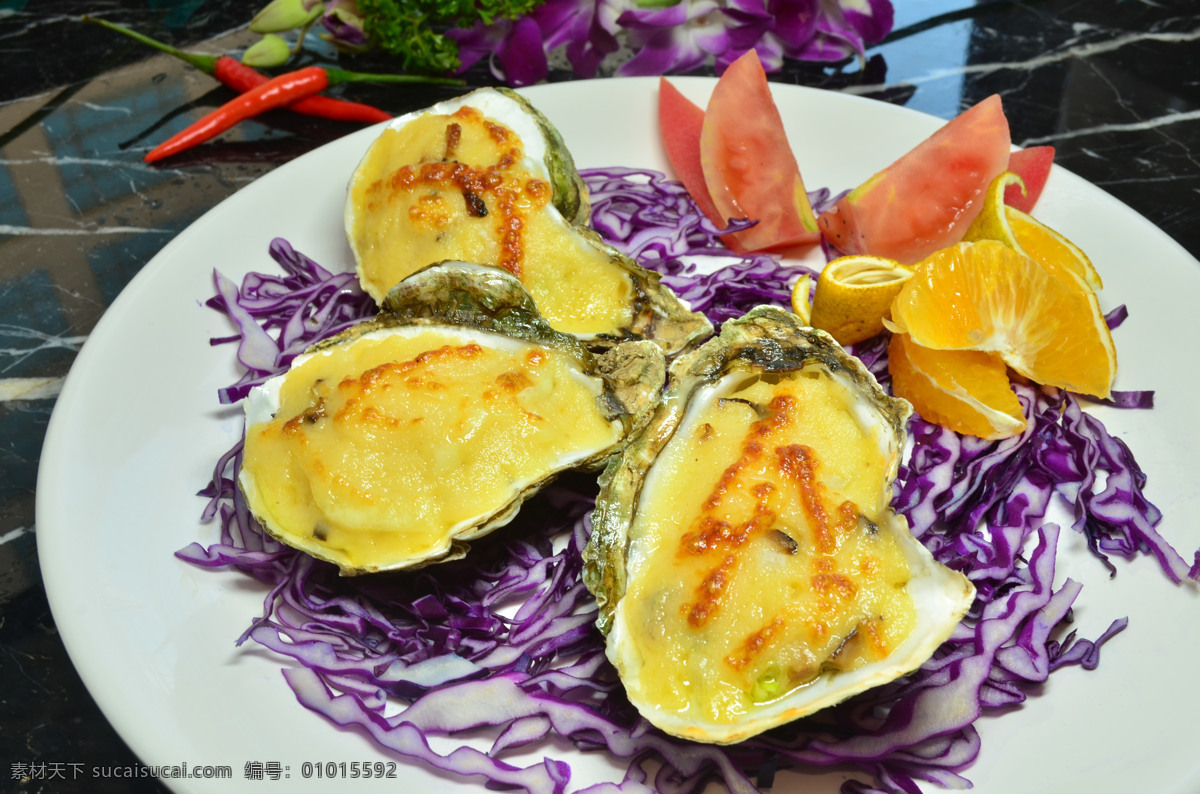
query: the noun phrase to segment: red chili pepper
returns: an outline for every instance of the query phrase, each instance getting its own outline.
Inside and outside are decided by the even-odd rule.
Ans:
[[[294,102],[286,107],[292,112],[339,121],[373,123],[390,120],[391,114],[373,106],[322,95],[314,95]],[[242,93],[266,83],[271,78],[229,56],[221,56],[215,60],[213,76],[231,89]]]
[[[266,83],[255,87],[208,114],[195,123],[150,151],[144,158],[146,162],[152,162],[185,150],[216,136],[242,120],[256,116],[267,110],[287,105],[318,93],[331,85],[343,82],[364,82],[369,81],[398,83],[419,82],[434,82],[446,84],[462,84],[461,80],[450,78],[428,78],[421,76],[373,74],[310,66],[271,79]]]
[[[185,150],[210,139],[229,129],[241,121],[258,115],[268,110],[287,105],[300,99],[314,95],[325,89],[330,83],[326,69],[316,66],[310,66],[278,76],[239,95],[151,150],[144,158],[146,162],[153,162]]]
[[[229,56],[214,56],[185,52],[124,27],[101,19],[86,16],[82,18],[113,30],[180,59],[214,77],[229,88],[242,93],[265,83],[271,78]],[[393,118],[387,112],[367,104],[348,101],[326,96],[312,96],[290,104],[287,109],[301,114],[341,121],[367,123],[376,123]]]

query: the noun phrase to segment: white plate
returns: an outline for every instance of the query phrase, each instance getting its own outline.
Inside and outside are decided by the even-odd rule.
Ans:
[[[331,780],[301,780],[302,762],[379,760],[384,756],[357,733],[339,730],[297,704],[279,672],[284,662],[251,643],[236,649],[234,641],[260,611],[264,588],[239,574],[205,571],[179,561],[172,554],[194,540],[212,542],[216,528],[198,523],[203,501],[194,495],[240,430],[236,409],[218,407],[215,391],[236,377],[231,346],[211,348],[207,339],[230,331],[221,315],[200,305],[210,294],[214,266],[235,278],[252,269],[272,271],[267,244],[278,235],[328,267],[350,264],[341,224],[344,184],[376,130],[363,130],[321,148],[252,183],[193,224],[148,264],[114,303],[85,344],[57,402],[42,455],[37,505],[39,555],[54,617],[73,661],[102,711],[147,765],[229,765],[233,781],[168,780],[178,792],[327,790]],[[982,756],[966,773],[980,794],[1017,791],[1194,792],[1200,789],[1200,761],[1191,746],[1200,693],[1192,678],[1200,652],[1200,599],[1192,588],[1170,585],[1149,557],[1123,565],[1111,581],[1069,530],[1062,538],[1059,573],[1085,582],[1075,613],[1082,636],[1096,637],[1114,617],[1129,615],[1129,628],[1104,648],[1099,670],[1064,669],[1019,710],[982,720]],[[1156,390],[1154,411],[1096,410],[1110,429],[1129,444],[1149,475],[1148,496],[1166,513],[1160,529],[1187,558],[1200,544],[1200,489],[1196,488],[1200,426],[1193,409],[1200,385],[1193,348],[1195,307],[1200,304],[1200,264],[1137,213],[1072,174],[1054,170],[1037,213],[1089,252],[1106,283],[1104,308],[1126,302],[1131,316],[1115,335],[1121,362],[1117,388]],[[780,85],[775,94],[808,186],[851,187],[892,161],[941,125],[935,118],[880,102]],[[557,124],[580,167],[619,165],[665,169],[656,131],[654,79],[617,79],[536,87],[524,93]],[[836,792],[843,774],[781,775],[774,791]],[[287,783],[242,778],[246,762],[279,762],[291,774]],[[397,772],[405,783],[477,789],[403,764]],[[606,760],[565,750],[580,782],[594,778]],[[709,79],[679,79],[676,84],[701,103],[712,88]],[[370,781],[354,780],[353,791],[376,789]]]

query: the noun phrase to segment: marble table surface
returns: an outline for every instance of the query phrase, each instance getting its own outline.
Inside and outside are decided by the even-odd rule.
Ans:
[[[90,331],[127,282],[175,235],[226,197],[294,157],[346,133],[339,124],[277,113],[162,166],[145,166],[141,157],[178,115],[194,116],[230,95],[198,71],[78,20],[80,13],[99,14],[170,42],[208,52],[233,51],[246,44],[247,6],[229,0],[36,2],[0,2],[0,238],[0,761],[0,791],[163,791],[155,780],[88,780],[85,785],[63,780],[64,764],[134,766],[136,759],[91,699],[64,650],[41,581],[36,550],[35,487],[44,434],[62,382]],[[855,63],[830,66],[791,64],[771,79],[853,93],[949,118],[975,99],[1000,93],[1018,145],[1053,144],[1058,163],[1140,212],[1193,255],[1200,256],[1200,10],[1190,2],[1137,0],[897,0],[895,32],[871,51],[864,70]],[[357,86],[353,95],[397,113],[429,104],[462,89],[430,88],[396,91]],[[488,81],[481,71],[468,76],[473,84]]]

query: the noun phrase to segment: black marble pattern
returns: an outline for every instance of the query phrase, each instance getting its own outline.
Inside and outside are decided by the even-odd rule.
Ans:
[[[82,12],[107,17],[171,43],[208,52],[235,51],[249,40],[242,28],[254,9],[231,0],[50,1],[0,0],[0,382],[0,763],[0,792],[150,792],[164,790],[154,781],[94,778],[72,783],[68,763],[107,767],[136,766],[136,760],[90,699],[58,638],[38,573],[34,503],[39,452],[58,388],[92,327],[123,287],[173,236],[225,197],[281,164],[344,133],[344,126],[277,112],[161,167],[146,166],[140,158],[166,128],[230,98],[227,91],[196,70],[79,20]],[[866,66],[792,64],[772,79],[851,92],[948,118],[985,95],[1001,94],[1016,144],[1054,144],[1058,162],[1139,211],[1195,256],[1200,256],[1200,6],[1184,0],[896,0],[896,29],[886,42],[870,50]],[[356,87],[352,95],[397,113],[429,104],[460,89]],[[491,81],[485,71],[468,75],[474,85]],[[368,58],[361,68],[387,70]]]

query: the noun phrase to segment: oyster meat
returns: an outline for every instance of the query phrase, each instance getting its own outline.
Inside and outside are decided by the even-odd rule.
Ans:
[[[910,533],[906,521],[890,507],[891,489],[904,445],[908,403],[885,395],[867,369],[823,332],[802,326],[796,316],[774,307],[762,307],[723,325],[721,334],[671,364],[666,395],[648,424],[603,471],[583,580],[597,597],[607,650],[635,707],[652,723],[670,734],[702,742],[733,743],[806,715],[916,669],[949,636],[974,599],[974,588],[965,577],[940,565]]]
[[[502,268],[518,277],[532,296],[541,314],[555,328],[602,347],[627,338],[652,338],[669,356],[712,333],[711,323],[680,301],[654,274],[604,243],[591,227],[586,188],[559,133],[547,119],[516,92],[501,88],[485,88],[392,121],[370,146],[350,180],[345,208],[345,228],[363,288],[378,301],[402,278],[427,265],[450,259]]]
[[[572,336],[551,329],[538,314],[531,298],[515,278],[497,269],[462,263],[443,263],[415,273],[390,291],[377,317],[313,346],[284,373],[252,391],[246,402],[247,431],[239,483],[254,514],[270,534],[287,544],[337,565],[345,575],[397,569],[463,556],[467,542],[511,521],[524,500],[567,468],[599,468],[650,415],[661,394],[666,365],[660,348],[645,340],[625,342],[596,357]]]

